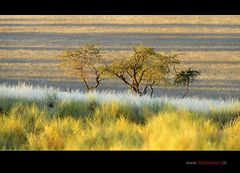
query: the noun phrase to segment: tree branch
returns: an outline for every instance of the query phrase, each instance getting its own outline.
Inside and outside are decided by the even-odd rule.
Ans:
[[[149,69],[151,68],[149,67],[145,69],[144,69],[141,74],[139,78],[138,84],[139,82],[139,85],[142,80],[144,73]]]

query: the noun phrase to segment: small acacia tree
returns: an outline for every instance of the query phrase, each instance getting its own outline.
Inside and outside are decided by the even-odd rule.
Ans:
[[[193,70],[190,68],[188,68],[188,69],[180,71],[181,72],[177,73],[175,80],[175,82],[178,86],[181,85],[186,86],[186,90],[183,96],[181,97],[185,97],[188,93],[189,91],[189,87],[190,83],[194,81],[196,77],[200,75],[200,71],[194,70]]]
[[[61,65],[66,71],[75,76],[77,75],[83,82],[87,91],[90,91],[96,89],[100,84],[100,83],[103,79],[101,78],[103,73],[103,72],[99,67],[103,62],[103,58],[101,54],[101,50],[99,46],[95,44],[85,44],[80,47],[74,50],[67,50],[63,52],[60,56],[61,57],[62,61]],[[95,82],[94,84],[90,84],[90,80],[94,78]]]
[[[114,77],[116,77],[121,80],[124,84],[128,85],[131,90],[136,93],[140,95],[147,94],[149,87],[150,89],[150,94],[152,97],[153,91],[153,86],[156,85],[161,85],[161,84],[165,85],[169,83],[169,79],[171,72],[175,72],[174,70],[176,64],[179,64],[176,54],[170,55],[158,53],[154,51],[154,49],[141,44],[133,47],[134,52],[129,57],[117,62],[114,62],[105,66],[104,70],[107,75]]]

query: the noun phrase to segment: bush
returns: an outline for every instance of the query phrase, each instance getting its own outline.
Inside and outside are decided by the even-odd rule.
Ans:
[[[29,133],[28,138],[28,143],[27,148],[33,150],[60,150],[64,149],[69,137],[80,131],[79,121],[77,121],[71,118],[66,118],[62,119],[56,118],[57,119],[53,119],[45,124],[42,133],[38,134],[33,133]]]
[[[81,101],[70,100],[70,101],[61,102],[56,106],[55,113],[56,114],[60,117],[64,117],[69,116],[77,118],[83,118],[92,116],[94,114],[95,110],[98,106],[97,102],[95,100],[91,100]]]
[[[4,117],[0,117],[0,149],[5,150],[12,150],[21,149],[25,149],[25,145],[27,141],[27,134],[25,130],[24,122],[20,119],[15,117],[10,117],[2,116]]]
[[[230,107],[224,108],[226,107],[221,107],[221,108],[216,110],[216,109],[211,110],[210,114],[209,112],[209,117],[212,119],[222,127],[224,127],[227,123],[231,123],[232,122],[238,118],[240,117],[240,104],[238,103],[234,103],[236,104],[232,104]]]
[[[231,123],[230,123],[225,127],[223,131],[224,139],[224,145],[226,149],[235,150],[239,150],[240,148],[240,118],[237,119]]]
[[[175,112],[165,112],[159,113],[159,115],[151,119],[143,130],[145,143],[144,146],[145,149],[162,149],[173,150],[180,149],[178,150],[195,149],[217,149],[218,147],[216,144],[219,139],[220,141],[220,137],[218,134],[218,130],[217,126],[210,121],[189,112],[185,111],[179,111]]]
[[[89,122],[88,126],[85,130],[84,132],[79,135],[73,137],[67,144],[65,149],[103,149],[103,150],[110,149],[116,150],[117,149],[139,149],[141,148],[143,143],[143,139],[141,133],[141,128],[140,128],[136,125],[129,123],[126,119],[122,118],[117,119],[119,120],[109,122],[101,125],[93,121]]]

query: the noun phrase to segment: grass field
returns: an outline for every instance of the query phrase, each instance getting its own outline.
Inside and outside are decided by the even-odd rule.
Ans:
[[[0,15],[0,150],[127,150],[240,150],[240,144],[240,50],[240,16],[179,16],[113,16],[109,15],[91,16],[42,16]],[[99,43],[103,45],[104,55],[107,61],[117,61],[124,58],[131,53],[132,46],[142,42],[158,51],[174,53],[185,53],[179,57],[182,65],[177,69],[190,68],[201,71],[201,75],[190,86],[190,91],[186,98],[181,98],[185,88],[177,87],[155,87],[153,97],[133,95],[120,81],[113,79],[106,79],[96,91],[86,93],[82,82],[74,76],[70,76],[61,69],[59,55],[64,49],[72,49],[87,43]],[[71,88],[71,92],[64,91]]]
[[[152,98],[148,96],[141,97],[127,93],[101,92],[83,93],[78,91],[68,92],[63,92],[55,88],[46,88],[28,86],[24,84],[18,86],[0,85],[0,122],[1,126],[0,131],[0,149],[5,150],[77,150],[81,149],[86,150],[151,150],[155,149],[178,150],[233,150],[240,149],[239,141],[240,119],[240,104],[238,100],[214,100],[194,98],[187,98],[183,99],[171,97],[160,97]]]
[[[59,65],[60,61],[57,56],[65,49],[73,48],[85,43],[92,42],[102,43],[106,59],[111,60],[116,60],[124,57],[129,54],[133,45],[141,42],[151,46],[160,51],[180,52],[185,54],[179,57],[184,67],[192,67],[203,72],[195,83],[191,85],[190,96],[194,96],[212,98],[227,98],[231,97],[238,98],[240,94],[240,16],[136,16],[106,16],[102,15],[98,16],[20,16],[1,15],[0,20],[0,83],[7,82],[12,84],[16,84],[20,81],[36,85],[45,85],[65,88],[82,89],[82,83],[73,76],[69,76],[63,72]],[[118,90],[125,91],[127,88],[116,80],[108,80],[100,88],[100,90]],[[171,96],[178,96],[183,93],[183,89],[179,88],[166,89],[164,88],[158,88],[154,94],[158,96],[170,95]]]

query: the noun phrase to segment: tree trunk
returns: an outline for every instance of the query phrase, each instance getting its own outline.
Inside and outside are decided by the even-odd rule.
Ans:
[[[188,79],[186,87],[186,89],[185,94],[181,97],[183,98],[188,94],[189,90],[189,85],[190,83],[189,79]]]
[[[150,86],[151,91],[150,94],[151,98],[153,94],[153,88],[151,84]]]

